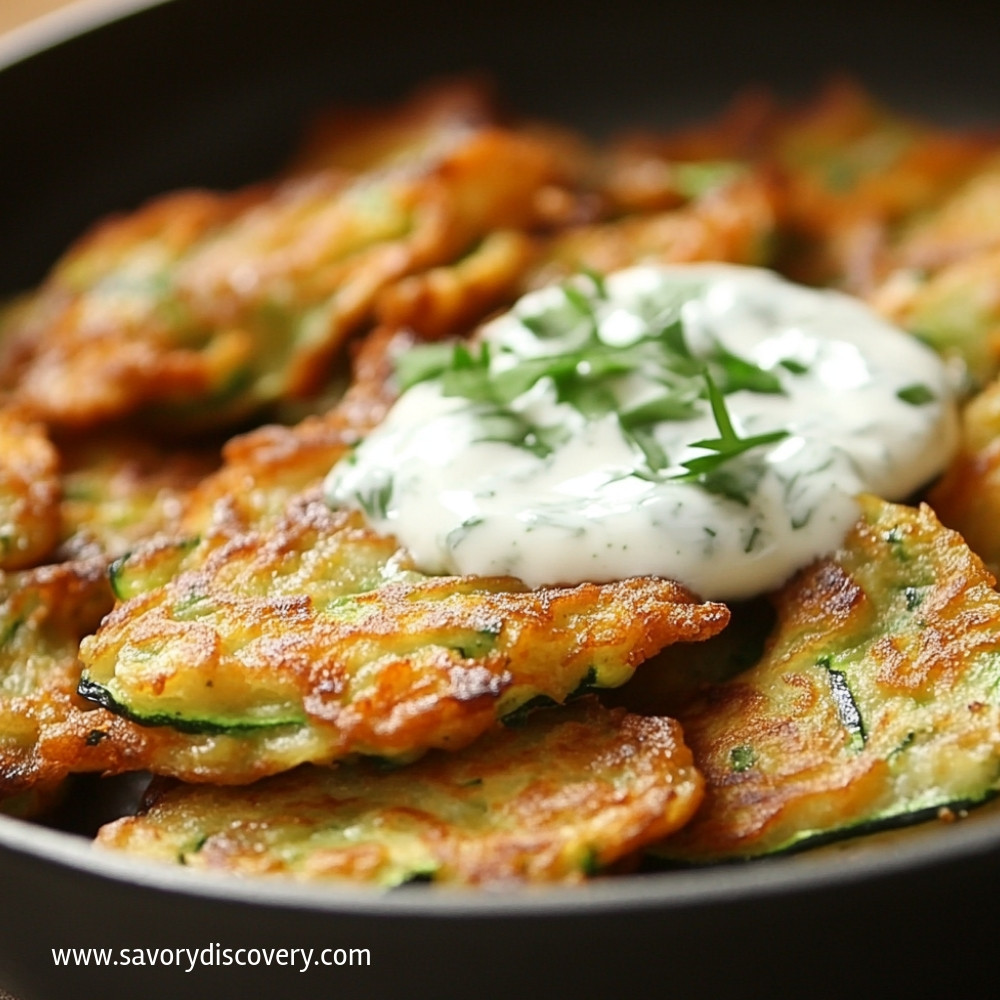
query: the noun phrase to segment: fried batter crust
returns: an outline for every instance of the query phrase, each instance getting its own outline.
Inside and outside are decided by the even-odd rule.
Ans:
[[[994,695],[1000,676],[1000,598],[987,571],[958,535],[943,528],[926,505],[917,510],[865,498],[864,515],[839,553],[801,573],[776,595],[778,623],[767,650],[755,666],[731,680],[710,685],[676,712],[707,786],[705,803],[691,825],[656,849],[657,855],[674,860],[705,862],[758,855],[885,822],[922,818],[949,804],[979,802],[1000,788],[1000,708]]]
[[[58,540],[60,528],[60,506],[59,456],[48,435],[44,426],[11,409],[0,409],[0,570],[20,569],[41,563],[50,555]]]
[[[321,389],[343,344],[372,320],[379,297],[400,279],[457,262],[494,230],[530,231],[540,220],[539,192],[572,182],[570,163],[560,143],[539,132],[480,121],[457,129],[448,117],[430,117],[419,155],[399,156],[394,142],[409,142],[389,131],[383,160],[367,162],[361,171],[324,165],[234,194],[183,192],[161,198],[129,215],[104,222],[68,252],[29,304],[10,314],[3,359],[9,392],[34,415],[54,425],[82,429],[140,412],[147,420],[190,429],[242,419],[279,400],[301,398]],[[497,260],[498,273],[460,273],[471,293],[460,309],[451,305],[447,327],[477,316],[476,297],[487,310],[503,297],[524,254]],[[410,322],[412,292],[398,294],[391,309],[395,322]],[[414,322],[422,323],[423,297],[418,295]],[[441,329],[440,309],[434,309],[430,327]]]
[[[120,557],[137,544],[162,532],[177,531],[191,491],[201,484],[218,466],[218,456],[210,449],[169,449],[133,436],[102,437],[59,441],[62,462],[60,518],[60,544],[55,556],[65,560],[101,555],[109,560]]]
[[[539,714],[515,729],[495,730],[459,754],[432,753],[411,766],[389,772],[364,763],[329,769],[306,767],[239,789],[175,786],[159,793],[142,815],[113,822],[99,833],[98,844],[151,859],[243,875],[280,875],[304,881],[347,879],[389,886],[415,878],[451,883],[494,885],[525,882],[579,882],[685,823],[701,799],[701,781],[675,722],[605,710],[595,703]]]
[[[626,681],[640,662],[669,643],[704,638],[724,627],[729,611],[719,604],[702,604],[676,583],[650,579],[529,591],[512,578],[423,577],[393,539],[371,532],[356,511],[331,511],[315,492],[295,498],[273,526],[232,535],[212,533],[190,551],[161,545],[138,551],[117,568],[116,589],[125,598],[80,649],[92,695],[126,716],[193,732],[188,753],[154,754],[137,765],[190,780],[240,783],[307,761],[325,763],[357,753],[407,759],[431,747],[458,748],[472,741],[498,719],[539,697],[560,703],[583,686],[615,686]]]
[[[70,771],[90,769],[77,756],[57,757],[40,751],[47,732],[63,723],[71,716],[99,718],[107,714],[75,695],[80,673],[77,651],[81,637],[94,629],[113,603],[103,559],[93,559],[0,575],[0,802],[30,793],[22,801],[42,803]]]
[[[972,549],[983,559],[994,574],[1000,571],[1000,381],[994,381],[969,403],[962,415],[962,437],[960,450],[941,479],[930,492],[928,501],[945,524],[961,533]]]
[[[181,530],[191,536],[221,531],[232,535],[251,527],[262,527],[280,515],[289,500],[304,489],[318,484],[337,461],[382,419],[398,394],[393,381],[393,357],[413,344],[413,335],[387,327],[378,327],[356,346],[351,384],[336,406],[322,415],[310,416],[293,427],[267,425],[229,440],[223,448],[221,468],[191,491],[186,502]]]
[[[656,212],[627,215],[619,219],[570,228],[558,233],[544,246],[539,261],[525,276],[525,287],[534,288],[565,278],[583,269],[607,272],[636,264],[717,261],[762,265],[770,262],[778,208],[773,186],[765,174],[747,171],[679,207]]]

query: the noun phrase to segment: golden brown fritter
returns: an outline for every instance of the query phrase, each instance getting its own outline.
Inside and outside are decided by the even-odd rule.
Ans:
[[[130,215],[105,222],[68,252],[27,307],[11,323],[4,358],[10,392],[32,413],[56,426],[87,427],[134,413],[179,429],[234,421],[279,400],[307,396],[321,389],[344,342],[371,320],[381,294],[404,277],[457,262],[494,230],[530,230],[545,215],[538,194],[566,182],[567,159],[560,145],[540,134],[486,123],[456,130],[445,121],[427,138],[421,155],[399,159],[390,135],[385,159],[367,162],[361,172],[331,167],[292,173],[277,182],[234,194],[187,192],[163,197]],[[503,273],[482,301],[490,308],[511,282]],[[394,321],[408,322],[405,292],[393,307]],[[476,313],[467,300],[459,319]]]
[[[231,197],[189,191],[159,198],[130,215],[104,221],[69,250],[7,332],[2,359],[5,386],[39,418],[56,425],[85,426],[131,413],[143,403],[193,402],[225,397],[232,389],[233,378],[245,368],[248,346],[239,331],[221,331],[213,337],[190,312],[173,280],[179,262],[201,242],[228,226],[242,211],[266,197],[264,188]]]
[[[150,441],[129,437],[102,437],[60,441],[62,468],[61,485],[59,558],[72,559],[101,554],[110,560],[121,556],[138,543],[162,532],[176,531],[187,504],[189,493],[217,468],[219,457],[210,449],[168,449]]]
[[[721,604],[700,604],[679,584],[651,579],[530,591],[513,578],[427,577],[417,572],[394,539],[373,533],[356,511],[331,511],[315,491],[293,499],[275,524],[231,535],[215,530],[193,545],[153,545],[116,564],[112,580],[121,602],[80,652],[86,668],[80,690],[97,702],[137,721],[192,734],[189,751],[143,761],[148,769],[189,779],[240,783],[305,762],[328,762],[359,753],[405,760],[431,747],[458,748],[472,741],[494,722],[540,699],[559,702],[585,688],[623,684],[642,661],[670,642],[702,639],[722,629],[729,615]]]
[[[838,553],[802,572],[775,596],[778,624],[759,663],[730,680],[705,686],[696,697],[675,699],[676,713],[706,784],[706,801],[690,826],[655,849],[656,855],[677,861],[703,862],[759,855],[889,822],[905,822],[934,815],[939,808],[982,801],[1000,789],[1000,708],[995,695],[1000,676],[1000,598],[987,571],[958,535],[943,528],[926,505],[918,510],[869,498],[863,499],[863,516]]]
[[[393,378],[394,358],[414,343],[411,334],[380,326],[356,346],[351,383],[337,405],[322,415],[313,415],[293,426],[267,425],[229,440],[222,450],[222,468],[199,484],[187,497],[181,530],[189,536],[201,535],[218,530],[231,535],[251,527],[262,528],[279,516],[292,496],[321,482],[332,466],[368,432],[380,422],[398,394]]]
[[[392,328],[411,330],[425,338],[434,339],[465,334],[492,310],[515,299],[528,270],[540,253],[538,241],[523,232],[505,229],[490,233],[474,250],[451,265],[440,266],[402,279],[382,292],[376,304],[376,313],[380,323]]]
[[[966,182],[930,212],[919,214],[898,233],[892,249],[892,266],[933,271],[973,255],[1000,248],[1000,158],[995,153],[982,163]]]
[[[367,763],[328,769],[307,767],[240,789],[176,786],[161,792],[141,815],[104,826],[97,843],[149,859],[242,875],[282,875],[305,881],[348,879],[391,886],[416,878],[441,882],[489,885],[523,882],[579,882],[685,823],[701,799],[701,781],[675,722],[605,710],[593,703],[536,715],[521,727],[493,731],[459,754],[430,754],[416,764],[389,772]]]
[[[73,713],[88,715],[93,707],[75,694],[80,672],[77,655],[80,638],[94,629],[113,603],[102,558],[0,575],[0,801],[28,795],[21,803],[21,811],[36,800],[40,802],[66,775],[80,767],[76,758],[53,759],[39,752],[46,729],[58,725]]]
[[[538,287],[562,279],[583,269],[604,273],[637,264],[715,261],[761,265],[769,263],[775,231],[777,208],[774,187],[765,175],[748,171],[725,177],[683,206],[656,212],[631,214],[615,220],[598,222],[560,231],[544,247],[539,260],[526,277],[527,287]]]
[[[59,456],[44,427],[13,409],[0,409],[0,570],[17,569],[39,564],[50,555],[58,540],[60,528],[60,507]]]
[[[956,258],[937,269],[905,267],[892,271],[871,293],[868,300],[880,312],[893,322],[912,333],[944,356],[959,359],[967,370],[967,379],[973,388],[985,385],[1000,369],[1000,249],[995,247]]]
[[[753,164],[762,159],[768,138],[773,131],[779,111],[775,98],[763,90],[747,90],[736,97],[718,116],[688,127],[668,132],[637,131],[615,138],[603,151],[603,174],[599,188],[610,205],[612,214],[660,211],[681,205],[751,170]]]
[[[774,262],[791,277],[809,283],[840,285],[856,293],[870,294],[898,262],[894,248],[909,225],[919,226],[925,212],[932,211],[978,172],[986,171],[998,147],[998,137],[970,131],[948,130],[891,112],[849,79],[834,79],[812,100],[786,108],[770,93],[752,90],[741,94],[720,116],[672,133],[638,133],[617,141],[604,150],[604,174],[599,185],[613,215],[637,216],[631,227],[682,206],[723,184],[751,176],[772,186],[772,229],[778,240],[765,257],[750,262]],[[739,242],[722,251],[733,261],[748,260]],[[719,253],[716,239],[710,253]]]
[[[1000,381],[994,381],[968,404],[962,415],[962,430],[960,451],[950,464],[945,474],[929,493],[928,501],[944,524],[960,533],[969,545],[985,562],[994,574],[1000,573]]]
[[[809,104],[778,117],[768,139],[766,158],[784,178],[782,227],[792,246],[782,262],[790,277],[812,283],[836,283],[856,292],[869,291],[879,253],[892,228],[939,203],[981,166],[996,147],[995,137],[940,128],[890,112],[850,80],[834,80]]]
[[[0,409],[0,570],[22,569],[51,562],[72,561],[102,555],[113,559],[144,538],[177,526],[189,492],[217,467],[218,459],[211,449],[166,449],[147,440],[122,436],[51,440],[44,426],[14,409]]]
[[[1000,370],[1000,160],[994,154],[955,192],[899,229],[882,249],[872,286],[864,290],[868,301],[894,323],[901,325],[944,355],[961,359],[967,367],[972,386],[982,386]]]

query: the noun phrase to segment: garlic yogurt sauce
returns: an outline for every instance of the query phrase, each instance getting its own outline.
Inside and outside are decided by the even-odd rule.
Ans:
[[[846,295],[796,286],[768,271],[726,264],[635,267],[603,278],[591,274],[530,294],[485,327],[472,345],[427,345],[400,357],[398,373],[404,392],[381,426],[330,472],[324,489],[330,505],[361,507],[377,530],[395,534],[425,572],[518,576],[531,587],[652,575],[678,580],[706,599],[741,599],[772,589],[813,559],[836,549],[859,514],[855,495],[868,491],[889,499],[903,499],[942,470],[957,444],[957,414],[951,374],[932,352]]]

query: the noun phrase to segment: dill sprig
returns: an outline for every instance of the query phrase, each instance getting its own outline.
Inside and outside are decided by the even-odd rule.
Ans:
[[[711,454],[697,457],[679,464],[689,471],[674,478],[689,480],[712,473],[724,463],[754,448],[787,438],[789,431],[782,429],[748,437],[740,437],[735,430],[722,393],[715,384],[709,372],[705,370],[702,374],[706,384],[711,410],[719,432],[719,437],[692,442],[690,446],[708,450]]]
[[[413,348],[397,361],[396,378],[402,391],[429,379],[439,379],[444,395],[467,398],[492,416],[490,440],[503,440],[544,456],[562,440],[551,428],[538,428],[511,410],[509,405],[542,380],[550,380],[558,402],[571,405],[589,420],[615,413],[623,434],[642,458],[637,474],[663,479],[672,462],[656,438],[655,426],[664,421],[688,421],[703,413],[706,400],[718,428],[719,436],[692,443],[711,453],[681,463],[685,472],[667,478],[700,483],[705,488],[743,499],[745,492],[717,476],[722,466],[751,449],[780,440],[788,434],[784,429],[742,438],[734,429],[724,397],[738,391],[773,394],[785,391],[777,375],[715,342],[696,354],[687,342],[680,311],[686,296],[680,294],[644,319],[645,328],[639,337],[624,345],[608,344],[600,337],[599,306],[608,296],[602,276],[586,272],[587,282],[562,285],[563,308],[516,318],[541,341],[555,341],[567,333],[566,323],[576,323],[575,345],[525,359],[485,343],[436,343]],[[615,391],[616,380],[638,373],[660,390],[637,406],[623,408]],[[780,363],[791,374],[802,374],[801,365]],[[698,286],[692,286],[687,296],[698,293]],[[493,351],[504,356],[499,365]]]

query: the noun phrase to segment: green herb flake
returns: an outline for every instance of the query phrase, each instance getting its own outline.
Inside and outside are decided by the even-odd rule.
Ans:
[[[935,393],[927,386],[921,383],[914,383],[897,391],[896,396],[902,401],[913,406],[919,406],[928,404],[936,401],[937,397]]]
[[[679,292],[666,305],[659,299],[639,311],[647,330],[635,340],[622,346],[601,341],[596,306],[608,295],[602,275],[584,271],[587,281],[563,284],[564,308],[516,318],[540,339],[560,336],[573,315],[586,321],[589,330],[583,343],[564,351],[516,359],[495,371],[488,343],[477,346],[433,344],[407,351],[397,364],[397,378],[404,389],[427,379],[439,379],[445,396],[459,396],[492,409],[480,414],[489,427],[481,440],[499,440],[524,448],[544,459],[566,438],[553,429],[537,426],[510,408],[512,403],[543,380],[550,380],[558,402],[574,407],[588,421],[616,414],[624,437],[633,445],[639,463],[633,474],[659,480],[671,461],[657,440],[654,426],[665,421],[686,421],[698,416],[707,401],[719,431],[718,437],[693,442],[709,453],[682,463],[685,471],[674,477],[746,504],[760,474],[720,474],[720,469],[733,458],[786,437],[789,431],[780,429],[743,438],[735,431],[724,400],[727,394],[743,391],[776,395],[784,391],[778,375],[716,344],[696,357],[686,339],[680,312],[684,302],[701,291],[699,286]],[[614,380],[639,373],[663,387],[661,392],[637,406],[621,411]],[[385,484],[357,500],[370,516],[383,516],[392,484]],[[795,373],[795,361],[784,366]]]
[[[729,759],[731,770],[736,773],[741,773],[751,768],[755,765],[757,760],[755,751],[749,745],[741,745],[732,748],[729,755]]]
[[[384,519],[387,514],[393,491],[393,482],[391,478],[385,478],[367,491],[355,493],[355,497],[359,505],[369,519]]]
[[[809,366],[794,359],[790,358],[779,360],[779,365],[793,375],[805,375],[810,371]]]
[[[691,446],[709,450],[712,454],[696,457],[680,464],[688,471],[674,478],[684,481],[700,481],[704,484],[706,476],[716,472],[721,465],[733,458],[755,448],[782,440],[790,433],[786,430],[778,430],[744,438],[740,437],[735,430],[722,393],[707,370],[703,372],[711,408],[719,433],[717,438],[694,441]]]
[[[395,362],[395,375],[400,388],[403,392],[416,384],[440,376],[453,365],[455,346],[449,343],[433,343],[414,347],[399,356]]]
[[[709,356],[709,361],[714,361],[721,375],[720,384],[723,393],[730,393],[743,390],[764,394],[782,394],[784,390],[778,377],[773,373],[727,350],[720,345],[717,345]]]

